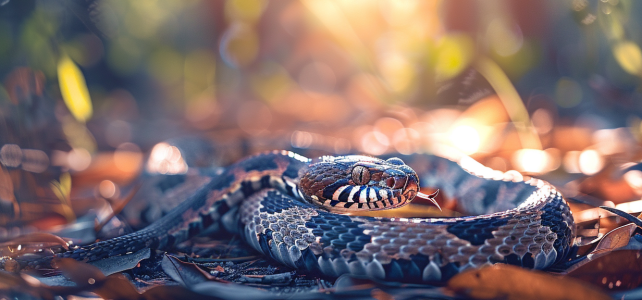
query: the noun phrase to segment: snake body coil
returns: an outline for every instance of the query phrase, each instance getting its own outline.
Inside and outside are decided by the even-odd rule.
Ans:
[[[501,262],[530,268],[543,269],[566,258],[574,237],[574,222],[566,202],[555,188],[541,180],[533,179],[527,182],[510,182],[486,179],[471,175],[452,162],[441,158],[426,156],[423,165],[426,169],[419,176],[399,158],[384,160],[360,156],[326,157],[314,161],[288,151],[276,151],[250,157],[227,168],[168,214],[148,227],[135,233],[96,243],[61,254],[61,256],[90,261],[134,251],[144,248],[167,249],[205,230],[224,229],[241,235],[245,241],[267,256],[294,268],[334,277],[347,273],[392,281],[411,282],[429,282],[444,281],[463,270]],[[461,207],[476,216],[457,218],[411,219],[361,217],[339,214],[357,210],[386,209],[405,205],[418,194],[419,179],[457,198]]]

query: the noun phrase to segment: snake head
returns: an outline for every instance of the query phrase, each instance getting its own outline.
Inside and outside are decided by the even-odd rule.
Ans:
[[[329,157],[323,157],[313,162],[302,176],[299,184],[305,198],[309,201],[330,211],[347,212],[361,210],[378,210],[394,208],[404,206],[414,199],[419,192],[419,180],[415,171],[398,158],[392,158],[385,160],[365,156],[351,155],[353,156]]]

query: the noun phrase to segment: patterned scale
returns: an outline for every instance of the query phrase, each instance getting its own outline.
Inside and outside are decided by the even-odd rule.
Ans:
[[[314,169],[308,159],[289,152],[279,151],[251,157],[227,168],[161,219],[143,230],[124,236],[90,245],[61,255],[78,259],[92,260],[133,251],[146,247],[164,250],[201,232],[221,229],[240,234],[248,244],[275,260],[306,272],[334,277],[347,273],[385,280],[408,282],[443,282],[462,270],[501,262],[539,269],[544,269],[565,258],[571,246],[575,232],[572,215],[562,196],[549,184],[537,179],[517,183],[485,179],[469,174],[456,164],[445,159],[432,156],[421,156],[423,169],[418,170],[424,184],[441,190],[459,200],[461,207],[475,216],[458,218],[413,219],[359,217],[329,212],[338,204],[318,196],[340,194],[334,172],[329,177],[318,173],[305,177],[301,172],[314,172],[318,169],[337,170],[353,176],[344,182],[377,180],[379,185],[370,185],[366,188],[350,187],[354,191],[366,191],[351,199],[367,208],[385,197],[390,204],[404,202],[400,199],[417,191],[404,189],[416,183],[416,174],[399,159],[381,161],[369,158],[352,165],[339,159],[336,165]],[[305,186],[318,194],[305,194],[296,185],[307,178],[314,178]],[[404,186],[403,190],[396,190],[383,196],[374,190]],[[385,176],[408,173],[404,181]],[[380,165],[392,168],[380,173],[376,173]],[[344,212],[354,208],[341,207]]]
[[[241,210],[240,225],[246,228],[244,238],[257,249],[270,256],[291,266],[334,277],[347,273],[394,281],[415,282],[430,282],[446,280],[462,270],[500,262],[531,268],[543,269],[563,259],[568,251],[573,233],[573,222],[572,217],[560,194],[542,181],[533,179],[531,184],[485,180],[465,172],[458,174],[482,181],[474,184],[483,191],[490,184],[494,189],[488,189],[485,198],[494,197],[507,203],[522,203],[521,207],[488,215],[449,219],[396,219],[357,217],[333,214],[274,190],[262,192],[245,201]],[[453,188],[470,183],[470,178],[459,179]],[[483,199],[492,207],[493,201]],[[471,193],[462,188],[461,193]]]

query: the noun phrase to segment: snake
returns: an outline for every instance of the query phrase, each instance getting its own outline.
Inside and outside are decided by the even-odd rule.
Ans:
[[[545,269],[568,258],[573,244],[575,227],[572,214],[566,201],[557,189],[545,181],[533,178],[526,181],[514,181],[481,177],[466,171],[456,163],[441,157],[423,155],[419,174],[399,157],[385,159],[359,155],[327,156],[311,159],[290,151],[280,150],[250,156],[227,167],[219,174],[215,175],[167,214],[147,227],[136,232],[76,248],[57,255],[83,261],[92,261],[133,252],[146,248],[166,250],[203,232],[227,231],[241,236],[244,241],[262,254],[283,264],[306,273],[334,278],[346,274],[393,282],[424,283],[444,282],[460,272],[498,263],[504,263],[535,269]],[[390,218],[359,216],[356,212],[400,208],[419,196],[434,201],[434,194],[428,197],[420,191],[420,180],[429,186],[438,187],[445,193],[458,199],[458,206],[471,215],[446,218]]]

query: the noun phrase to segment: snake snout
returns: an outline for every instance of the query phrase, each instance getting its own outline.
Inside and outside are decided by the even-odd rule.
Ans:
[[[405,173],[395,170],[389,170],[385,172],[383,176],[385,184],[388,188],[393,189],[400,189],[405,187],[407,183],[408,179],[408,177]]]
[[[389,188],[394,189],[398,189],[402,188],[406,185],[407,179],[407,177],[403,176],[405,177],[390,177],[385,180],[386,186]]]

